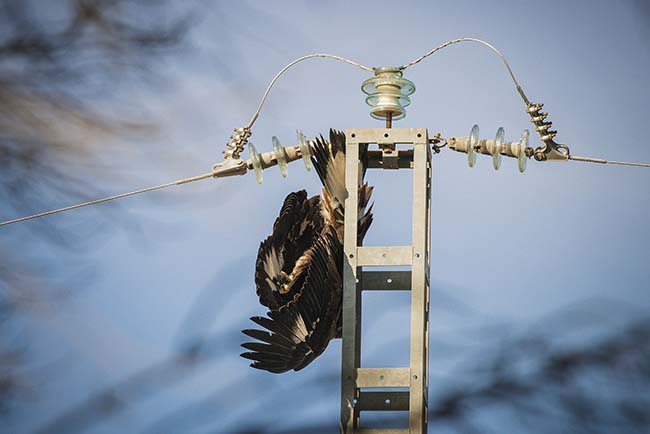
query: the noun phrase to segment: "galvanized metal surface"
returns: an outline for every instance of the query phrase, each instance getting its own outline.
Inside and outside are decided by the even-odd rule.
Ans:
[[[363,291],[388,290],[411,290],[411,271],[364,271],[363,276],[363,287],[361,288]]]
[[[359,144],[377,144],[381,150],[371,151],[371,168],[399,169],[413,168],[412,246],[386,246],[360,247],[357,243],[358,194],[348,194],[345,204],[343,326],[342,365],[341,429],[343,434],[424,434],[427,430],[428,368],[428,343],[430,220],[431,158],[427,129],[351,129],[346,131],[347,146],[346,159],[346,188],[348,192],[358,192],[360,181]],[[361,290],[390,290],[411,290],[410,333],[410,366],[398,368],[361,368]],[[387,411],[408,411],[409,419],[408,426],[401,429],[363,429],[361,411]],[[378,266],[411,266],[411,271],[374,271],[361,268]],[[412,149],[398,151],[395,144],[412,144]],[[380,391],[367,391],[373,388],[383,389]]]
[[[409,407],[409,393],[402,391],[392,391],[386,392],[383,391],[379,392],[361,392],[358,404],[361,411],[408,411]]]

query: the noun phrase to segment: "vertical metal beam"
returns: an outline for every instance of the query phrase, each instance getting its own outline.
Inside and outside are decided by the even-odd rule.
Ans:
[[[427,417],[427,347],[428,316],[427,311],[428,291],[427,278],[428,274],[429,220],[429,160],[428,138],[421,133],[414,141],[413,176],[413,206],[412,225],[413,257],[411,291],[410,369],[411,367],[409,414],[409,433],[426,433]]]
[[[357,370],[360,366],[361,334],[361,295],[360,286],[357,282],[358,270],[357,246],[358,194],[361,174],[359,156],[359,145],[350,134],[346,137],[346,164],[345,181],[347,196],[345,200],[344,233],[344,252],[342,326],[342,385],[341,408],[341,430],[343,434],[352,434],[359,428],[359,408],[357,404],[359,395],[356,383]]]

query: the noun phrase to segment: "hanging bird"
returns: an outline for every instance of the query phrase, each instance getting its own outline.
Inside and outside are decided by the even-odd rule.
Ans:
[[[241,344],[247,351],[240,356],[253,361],[251,367],[277,373],[303,369],[325,350],[330,340],[341,337],[342,301],[344,202],[346,193],[345,182],[345,134],[331,129],[329,142],[321,137],[312,142],[312,162],[323,185],[322,194],[308,199],[305,190],[290,193],[285,199],[270,236],[261,243],[256,262],[255,281],[260,303],[269,309],[266,317],[256,316],[250,319],[265,330],[252,329],[242,330],[244,334],[258,341]],[[359,189],[358,245],[360,245],[372,221],[372,206],[368,206],[373,187],[364,182]],[[359,149],[363,175],[367,167],[367,144]]]

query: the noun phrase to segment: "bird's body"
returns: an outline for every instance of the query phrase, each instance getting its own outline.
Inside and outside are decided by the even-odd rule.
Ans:
[[[312,162],[323,185],[322,194],[308,199],[305,190],[291,193],[286,197],[270,236],[261,243],[256,263],[255,282],[260,303],[269,309],[266,317],[252,317],[252,321],[267,330],[243,330],[244,334],[262,342],[249,342],[241,345],[250,351],[241,356],[253,360],[252,367],[276,373],[302,369],[325,350],[330,340],[341,336],[341,316],[343,260],[343,235],[345,188],[345,135],[331,129],[329,142],[320,137],[314,141]],[[359,187],[359,207],[358,234],[360,245],[372,220],[371,206],[367,207],[373,189],[366,184]],[[361,150],[360,159],[366,168],[367,146]]]

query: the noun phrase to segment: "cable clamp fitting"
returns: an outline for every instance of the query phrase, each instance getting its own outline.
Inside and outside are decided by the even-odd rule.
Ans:
[[[240,127],[234,129],[235,134],[231,135],[230,138],[231,139],[226,145],[227,149],[223,151],[224,156],[226,160],[231,159],[239,159],[242,152],[243,152],[244,148],[252,134],[250,127]]]

